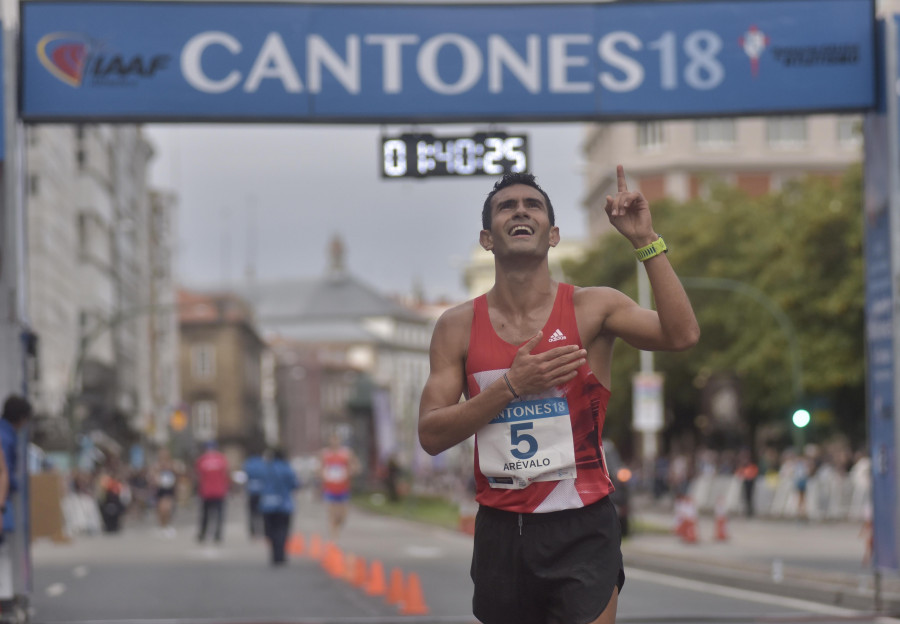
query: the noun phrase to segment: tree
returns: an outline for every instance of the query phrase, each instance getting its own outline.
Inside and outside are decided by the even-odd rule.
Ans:
[[[865,440],[864,373],[864,275],[862,205],[862,167],[856,164],[838,180],[818,175],[787,183],[781,191],[753,199],[734,187],[714,186],[708,198],[682,203],[666,200],[653,204],[654,228],[664,236],[670,249],[669,257],[679,276],[729,279],[741,282],[766,295],[789,319],[796,330],[802,368],[802,386],[815,405],[810,436],[844,433],[855,445]],[[688,288],[702,332],[700,343],[687,353],[657,353],[654,366],[664,373],[668,434],[694,429],[700,409],[700,390],[711,375],[722,371],[736,374],[741,382],[742,415],[750,436],[762,425],[789,435],[790,418],[796,399],[792,384],[788,337],[767,308],[734,291]],[[614,231],[601,239],[582,262],[566,265],[567,274],[577,285],[611,285],[636,298],[636,269],[630,244]],[[627,447],[631,426],[631,376],[638,368],[637,352],[625,344],[617,345],[607,434]]]

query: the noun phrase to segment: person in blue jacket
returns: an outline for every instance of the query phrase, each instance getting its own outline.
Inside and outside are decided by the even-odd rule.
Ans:
[[[285,548],[290,529],[294,505],[293,492],[300,487],[299,481],[281,449],[274,449],[268,453],[262,473],[262,484],[259,507],[264,521],[265,534],[271,545],[271,562],[274,567],[286,564],[286,555]]]
[[[0,447],[5,460],[5,471],[8,478],[8,491],[0,503],[3,519],[0,549],[0,609],[7,613],[14,596],[12,577],[12,558],[7,534],[15,530],[15,516],[14,505],[10,504],[15,492],[19,491],[19,485],[22,475],[18,475],[18,432],[25,426],[32,415],[32,407],[29,401],[21,396],[10,395],[5,400],[0,418]]]
[[[18,432],[28,421],[32,415],[32,406],[28,400],[20,396],[10,394],[3,404],[2,417],[0,417],[0,445],[4,454],[9,482],[8,497],[2,504],[3,512],[3,533],[15,530],[15,516],[12,505],[8,504],[8,500],[19,488],[19,476],[17,472]]]
[[[259,509],[259,504],[266,462],[262,455],[258,453],[254,453],[245,459],[243,470],[247,478],[245,486],[248,508],[248,523],[249,534],[251,538],[263,535],[263,519]]]

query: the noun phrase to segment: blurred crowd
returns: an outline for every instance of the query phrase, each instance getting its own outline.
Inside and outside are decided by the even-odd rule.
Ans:
[[[664,503],[688,495],[701,511],[711,511],[720,504],[730,514],[815,520],[867,520],[871,515],[871,459],[864,450],[853,451],[844,442],[823,445],[807,444],[801,449],[789,447],[780,451],[771,447],[764,448],[756,458],[748,449],[718,451],[703,449],[691,454],[677,453],[658,457],[654,467],[654,474],[643,483],[652,493],[655,500]]]
[[[63,499],[63,513],[68,535],[107,533],[117,533],[128,520],[143,520],[151,514],[156,515],[161,532],[168,536],[175,535],[171,525],[172,516],[176,507],[189,501],[195,493],[195,480],[191,470],[184,461],[174,459],[163,449],[151,464],[137,468],[127,465],[114,456],[110,456],[90,470],[77,470],[72,473],[67,494]]]

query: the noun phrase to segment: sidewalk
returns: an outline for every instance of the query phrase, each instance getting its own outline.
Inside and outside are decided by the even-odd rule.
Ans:
[[[632,519],[640,529],[622,543],[627,572],[628,567],[660,572],[742,588],[867,611],[877,611],[900,616],[900,574],[885,573],[877,577],[871,567],[862,563],[865,545],[858,522],[802,522],[795,520],[772,520],[764,518],[728,518],[726,541],[716,540],[714,518],[702,515],[697,522],[697,543],[687,543],[672,532],[675,517],[667,511],[638,498],[632,505]]]

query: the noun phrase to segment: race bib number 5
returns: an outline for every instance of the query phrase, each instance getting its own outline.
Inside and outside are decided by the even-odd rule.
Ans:
[[[493,488],[521,489],[533,482],[572,479],[576,476],[573,438],[568,403],[564,397],[545,398],[512,402],[499,414],[477,433],[479,468]]]

